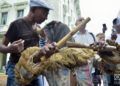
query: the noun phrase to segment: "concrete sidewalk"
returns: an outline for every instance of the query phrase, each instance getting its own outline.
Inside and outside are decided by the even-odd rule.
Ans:
[[[3,74],[5,73],[0,73],[0,86],[6,86],[7,79],[7,75]]]

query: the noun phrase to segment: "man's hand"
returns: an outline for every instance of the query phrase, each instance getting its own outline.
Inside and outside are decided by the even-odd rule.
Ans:
[[[92,44],[89,45],[95,50],[100,50],[105,48],[106,46],[107,45],[103,42],[96,42]]]
[[[57,46],[56,48],[56,43],[51,43],[53,44],[47,44],[42,48],[41,48],[39,52],[37,52],[33,55],[34,59],[33,57],[33,62],[35,63],[39,62],[40,57],[45,56],[47,58],[48,58],[53,54],[58,51]]]
[[[11,44],[8,46],[8,51],[11,53],[17,53],[21,52],[24,48],[24,40],[20,39],[20,40],[15,41]]]
[[[57,52],[58,50],[56,46],[56,43],[51,43],[53,44],[47,44],[41,49],[41,53],[43,53],[46,57],[50,57],[53,53]]]

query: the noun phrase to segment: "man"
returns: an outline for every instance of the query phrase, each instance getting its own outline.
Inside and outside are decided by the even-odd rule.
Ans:
[[[120,44],[120,18],[114,18],[112,22],[113,24],[113,32],[111,36],[111,39],[112,41],[117,43]],[[109,74],[107,75],[108,77],[107,78],[108,82],[108,86],[111,86],[116,85],[116,86],[120,83],[116,83],[116,81],[114,79],[114,74]],[[112,64],[109,64],[109,68],[112,68]],[[119,64],[116,65],[119,66]],[[113,66],[114,68],[114,65]],[[117,82],[118,82],[118,81],[117,80]]]
[[[51,22],[44,27],[45,35],[46,33],[47,43],[57,42],[63,38],[64,36],[70,32],[70,30],[68,26],[58,21],[53,21]],[[47,80],[48,80],[49,86],[70,86],[70,70],[68,68],[64,67],[61,68],[57,70],[51,71],[46,71],[45,75]],[[63,47],[66,45],[62,46]]]
[[[77,43],[81,43],[85,44],[83,43],[87,44],[91,44],[95,42],[95,40],[94,35],[89,32],[84,28],[86,28],[85,24],[79,31],[78,33],[74,35],[75,42]],[[81,17],[77,19],[75,24],[76,26],[84,20],[84,19],[85,18]]]
[[[92,65],[91,67],[91,62],[87,62],[89,63],[87,65],[76,68],[75,73],[76,73],[76,77],[78,85],[79,86],[92,86],[93,84],[92,83],[92,79],[91,75],[92,71],[91,73],[92,69],[91,71],[92,67],[91,69]],[[88,32],[85,28],[86,26],[85,25],[79,30],[80,31],[73,36],[73,37],[76,43],[86,44],[89,45],[94,43],[95,41],[94,35]],[[75,25],[77,26],[77,25],[81,23],[84,19],[83,17],[79,17],[77,20]]]
[[[115,30],[117,36],[115,42],[119,43],[120,45],[120,18],[116,18],[114,19],[113,20],[113,27]]]
[[[50,9],[51,11],[51,7],[43,0],[30,0],[30,10],[27,16],[23,18],[16,20],[11,23],[9,28],[4,37],[3,44],[3,46],[7,46],[9,43],[13,43],[15,41],[19,39],[23,39],[24,41],[24,49],[25,49],[32,46],[38,46],[39,40],[38,34],[37,33],[35,29],[37,28],[35,27],[34,29],[35,23],[40,24],[46,20],[49,12]],[[18,61],[20,57],[20,53],[18,52],[12,52],[10,56],[10,58],[7,65],[6,72],[8,75],[7,86],[16,86],[15,80],[14,69],[15,65]],[[38,79],[36,79],[32,81],[29,86],[39,86]]]

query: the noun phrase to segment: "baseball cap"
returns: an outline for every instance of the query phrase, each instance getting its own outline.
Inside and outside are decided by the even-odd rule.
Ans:
[[[49,10],[53,10],[53,8],[44,0],[30,0],[30,7],[38,7],[45,8]]]

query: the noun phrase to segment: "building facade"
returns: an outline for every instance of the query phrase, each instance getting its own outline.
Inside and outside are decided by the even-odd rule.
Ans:
[[[45,0],[48,1],[51,6],[52,6],[54,10],[50,11],[50,14],[48,18],[48,21],[54,20],[58,20],[66,24],[70,27],[74,26],[76,18],[80,15],[80,0]]]
[[[0,0],[0,42],[2,39],[4,34],[7,30],[9,26],[10,23],[16,19],[21,17],[25,15],[25,13],[27,13],[29,9],[28,6],[28,1],[24,0]],[[3,70],[6,64],[6,55],[0,53],[0,71]]]
[[[55,10],[51,10],[49,14],[48,19],[41,25],[44,25],[49,22],[53,20],[57,20],[62,22],[68,25],[70,28],[74,26],[76,18],[79,16],[80,16],[80,0],[46,0],[52,7]],[[29,11],[29,1],[27,0],[0,0],[0,40],[1,40],[4,34],[7,30],[11,22],[17,19],[18,18],[25,16],[26,16]],[[6,56],[5,56],[2,54],[0,54],[0,69],[4,69],[3,68],[6,63]]]

